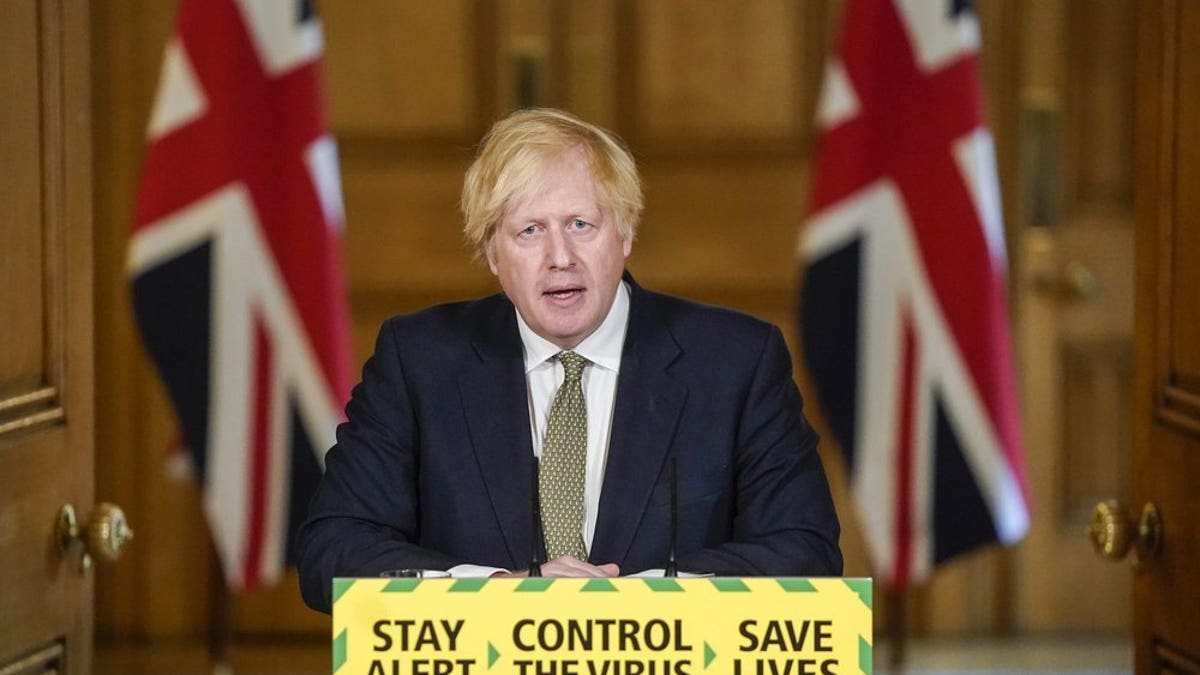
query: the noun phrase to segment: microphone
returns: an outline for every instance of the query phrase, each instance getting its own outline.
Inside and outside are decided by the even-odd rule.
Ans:
[[[670,499],[669,544],[668,559],[664,571],[664,577],[678,577],[676,558],[676,550],[678,530],[677,460],[677,456],[673,454],[670,459]]]
[[[541,577],[540,551],[538,543],[540,530],[540,504],[539,459],[532,455],[531,490],[531,540],[530,563],[528,571],[528,577]]]

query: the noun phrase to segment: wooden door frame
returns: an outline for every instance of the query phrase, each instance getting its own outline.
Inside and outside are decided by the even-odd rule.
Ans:
[[[1136,519],[1145,504],[1157,503],[1162,517],[1162,550],[1143,565],[1133,582],[1135,670],[1140,673],[1156,672],[1168,666],[1183,672],[1200,672],[1200,597],[1200,583],[1192,570],[1200,543],[1196,540],[1194,522],[1197,498],[1187,480],[1200,464],[1200,403],[1195,384],[1180,378],[1180,367],[1194,368],[1196,346],[1185,338],[1195,333],[1194,325],[1184,329],[1182,340],[1177,321],[1195,316],[1176,308],[1194,300],[1200,289],[1200,277],[1194,269],[1195,247],[1182,247],[1200,226],[1187,201],[1181,201],[1179,185],[1197,174],[1194,165],[1182,164],[1195,155],[1200,138],[1180,136],[1183,114],[1194,123],[1196,96],[1182,80],[1188,72],[1195,79],[1200,18],[1190,0],[1157,0],[1139,4],[1138,94],[1139,108],[1137,155],[1137,290],[1135,378],[1135,451],[1132,466],[1131,510]],[[1185,12],[1193,12],[1188,26]]]

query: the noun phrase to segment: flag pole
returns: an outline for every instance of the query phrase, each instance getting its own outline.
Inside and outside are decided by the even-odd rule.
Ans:
[[[232,644],[232,627],[231,604],[228,587],[220,558],[214,549],[212,557],[214,562],[215,575],[210,606],[208,646],[212,675],[233,675],[234,671],[231,658]]]
[[[907,599],[908,593],[906,589],[898,589],[889,586],[886,591],[888,602],[888,631],[892,642],[889,660],[889,668],[894,673],[903,672],[906,666],[908,629],[907,614]]]

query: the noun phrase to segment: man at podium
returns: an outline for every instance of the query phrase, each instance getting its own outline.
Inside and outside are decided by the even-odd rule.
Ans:
[[[672,566],[683,572],[741,575],[804,576],[840,575],[839,525],[817,449],[817,436],[805,418],[781,331],[752,317],[643,289],[625,269],[642,212],[642,189],[634,160],[613,135],[559,110],[538,109],[515,112],[488,131],[466,176],[462,199],[466,237],[497,278],[503,293],[392,318],[384,324],[326,459],[325,473],[297,542],[302,594],[309,606],[328,612],[333,577],[375,576],[399,568],[445,570],[454,576],[524,575],[533,569],[546,576],[616,576]]]

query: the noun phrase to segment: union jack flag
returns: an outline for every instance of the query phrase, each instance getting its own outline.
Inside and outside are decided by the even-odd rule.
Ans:
[[[848,0],[838,51],[828,64],[817,120],[820,132],[809,213],[800,241],[800,256],[806,269],[800,310],[805,357],[821,407],[850,467],[851,483],[875,569],[885,584],[897,589],[926,578],[936,564],[991,541],[1016,543],[1029,528],[1029,510],[1006,303],[1006,257],[992,142],[982,115],[978,60],[980,34],[976,16],[966,0]]]
[[[147,347],[165,382],[204,494],[204,507],[229,588],[247,590],[277,581],[290,559],[292,534],[302,521],[350,388],[348,313],[341,268],[340,241],[344,221],[335,143],[325,128],[318,68],[323,32],[308,3],[273,0],[183,0],[165,56],[148,132],[148,144],[127,263],[136,317]]]

